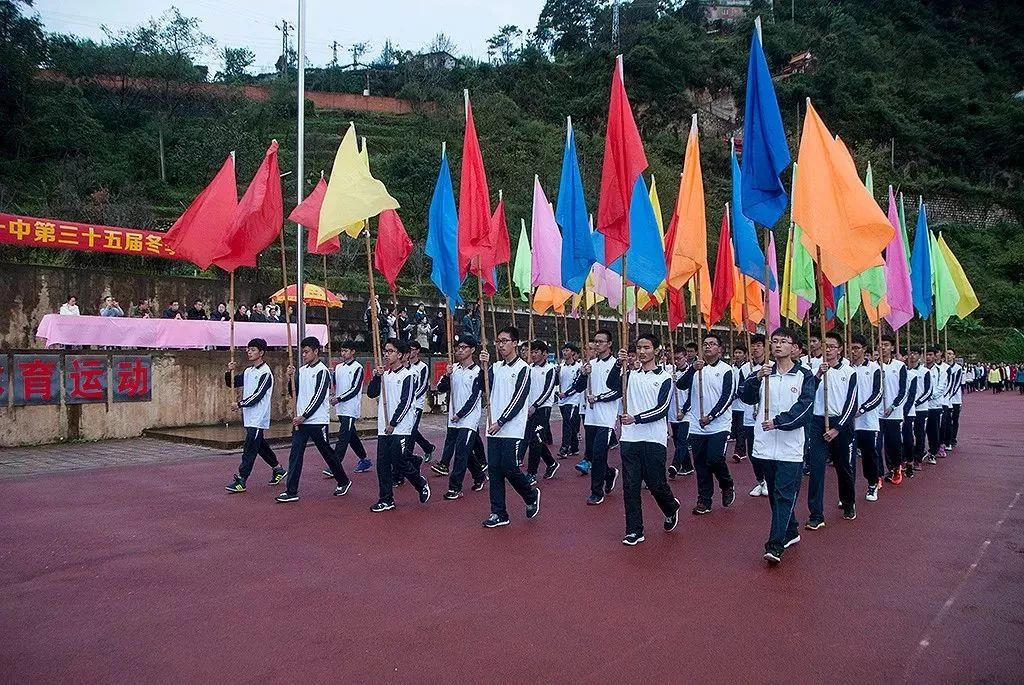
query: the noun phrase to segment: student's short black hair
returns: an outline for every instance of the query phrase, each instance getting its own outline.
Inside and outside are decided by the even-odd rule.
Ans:
[[[708,340],[710,338],[714,338],[720,347],[722,343],[721,337],[717,333],[713,332],[709,332],[704,335],[704,341]]]
[[[317,352],[321,351],[322,346],[318,338],[311,336],[306,336],[301,342],[301,347],[305,347]]]
[[[866,349],[870,347],[867,339],[864,335],[860,334],[855,334],[851,336],[851,344],[858,344]]]
[[[602,334],[606,336],[610,343],[614,338],[612,334],[608,329],[602,328],[596,331],[594,335],[594,339],[596,343],[596,337],[598,334]]]
[[[462,344],[470,347],[475,349],[479,346],[479,342],[476,338],[470,335],[466,335],[459,338],[458,344]]]
[[[265,339],[259,338],[253,338],[247,343],[247,347],[253,347],[265,353],[267,350],[267,343]]]
[[[636,347],[635,343],[630,343],[627,348],[627,352],[632,354],[636,354]]]
[[[792,328],[783,326],[774,330],[771,334],[772,338],[778,337],[783,338],[789,338],[792,344],[800,346],[799,334]]]
[[[843,348],[844,342],[841,335],[834,331],[830,331],[825,334],[825,339],[832,340],[838,344],[840,348]]]
[[[567,342],[562,345],[562,350],[569,350],[576,354],[580,354],[580,348],[575,344],[571,342]]]
[[[684,346],[685,350],[690,351],[688,350],[696,351],[698,348],[697,342],[690,341],[686,342]]]
[[[955,356],[956,354],[956,352],[954,348],[950,347],[945,351],[949,352],[953,352]]]
[[[760,343],[765,345],[766,339],[764,334],[757,333],[752,335],[750,340],[752,345]]]
[[[930,347],[929,346],[928,351],[937,354],[941,354],[942,352],[942,348],[936,345],[934,345]]]
[[[513,342],[518,343],[520,340],[520,334],[517,328],[512,326],[508,326],[499,330],[496,336],[498,335],[505,334],[509,336]]]
[[[530,350],[535,351],[548,352],[548,346],[546,342],[542,340],[536,339],[530,342]]]
[[[409,344],[394,337],[390,337],[385,340],[385,344],[391,344],[396,350],[400,354],[407,354],[409,351]]]
[[[356,343],[349,339],[343,339],[339,344],[339,349],[348,349],[354,351],[358,349]]]
[[[414,349],[418,350],[423,349],[421,345],[418,341],[414,340],[409,340],[408,343],[410,349]]]
[[[888,342],[894,346],[896,345],[896,340],[894,335],[890,334],[885,334],[880,338],[884,342]]]
[[[657,349],[660,345],[659,339],[653,334],[640,334],[637,339],[637,343],[641,340],[646,340],[650,342],[653,348]],[[637,348],[633,345],[634,350]]]
[[[740,351],[744,353],[748,353],[748,351],[747,347],[743,344],[735,344],[732,349],[733,353]]]

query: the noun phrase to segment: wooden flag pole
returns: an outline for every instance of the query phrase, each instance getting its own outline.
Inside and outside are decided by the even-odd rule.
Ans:
[[[287,296],[287,268],[284,237],[283,229],[279,234],[279,243],[281,255],[281,264],[284,293],[284,303],[287,343],[287,351],[288,367],[294,366],[294,360],[292,346],[292,338],[290,322],[289,304]],[[293,416],[296,416],[297,406],[297,399],[295,391],[295,379],[294,374],[289,379],[289,385],[292,401],[291,401]],[[301,294],[297,292],[296,297],[297,302]]]
[[[531,283],[528,305],[529,307],[528,318],[528,338],[531,342],[534,338],[534,290]]]
[[[450,302],[450,298],[446,296],[445,317],[447,349],[447,354],[448,364],[454,364],[453,348],[454,326],[451,311]]]
[[[235,285],[234,270],[231,270],[229,278],[229,299],[228,303],[229,323],[229,360],[233,365],[235,361],[235,306],[234,299]],[[231,370],[231,383],[228,387],[228,392],[233,404],[237,400],[241,391],[234,387],[234,378],[235,372]]]
[[[557,358],[557,351],[560,347],[560,333],[558,319],[558,314],[553,309],[554,319],[554,333],[556,353],[556,360]]]
[[[583,313],[582,342],[583,342],[582,357],[584,364],[589,364],[591,361],[588,355],[589,353],[590,326],[588,304],[588,292],[586,284],[584,284],[583,293],[583,297],[581,303]],[[587,374],[587,397],[591,396],[591,374]]]
[[[513,286],[511,266],[511,259],[506,263],[508,282],[508,287],[509,295],[512,326],[517,328],[516,317],[516,302],[513,290]]]
[[[324,281],[325,318],[327,333],[326,352],[328,369],[331,369],[331,334],[329,308],[327,278],[328,273],[327,266],[327,257],[325,253],[322,258]]]
[[[765,284],[764,291],[765,295],[764,300],[764,310],[766,339],[764,344],[765,350],[765,364],[773,364],[773,355],[771,341],[772,331],[769,330],[769,318],[768,314],[769,310],[768,304],[770,295],[770,290],[769,286],[770,280],[769,250],[771,233],[771,229],[767,227],[765,235],[765,241],[764,254],[765,258],[764,269],[764,278]],[[770,421],[770,400],[769,385],[770,377],[765,377],[764,382],[765,387],[764,398],[764,412],[763,416],[765,422]],[[781,285],[777,282],[775,287],[781,289]]]
[[[673,392],[676,406],[676,422],[682,419],[680,396],[677,386],[677,371],[675,359],[675,354],[673,337],[670,333],[668,337],[668,343],[670,355],[670,362],[672,370],[671,377],[671,391]]]
[[[495,311],[494,297],[492,295],[490,298],[490,305],[491,303],[490,311],[492,330],[496,337],[496,332],[498,328],[496,324]]]
[[[489,378],[487,369],[483,369],[483,405],[485,410],[486,424],[489,427],[491,423],[491,416],[489,400],[490,392]],[[483,282],[481,262],[480,256],[478,254],[477,259],[478,295],[481,311],[484,307],[483,292]],[[481,324],[480,328],[481,332],[481,349],[487,350],[487,338],[485,320],[485,313],[480,311]],[[495,351],[497,356],[497,347]]]
[[[375,357],[375,367],[379,368],[383,365],[382,356],[382,347],[380,339],[380,327],[377,309],[378,302],[376,294],[374,276],[372,268],[372,254],[370,234],[370,223],[368,218],[364,231],[369,293],[371,304],[370,311],[374,353]],[[382,402],[384,409],[386,422],[389,414],[386,388],[384,377],[385,370],[380,377]]]
[[[820,247],[816,247],[815,276],[818,284],[819,292],[819,314],[820,338],[822,349],[822,364],[825,370],[822,378],[823,388],[824,412],[824,427],[826,432],[830,430],[829,423],[829,409],[827,375],[828,367],[826,362],[824,348],[825,342],[826,322],[824,302],[824,287],[823,280],[820,275],[818,266],[821,260],[821,256]],[[810,350],[808,346],[808,355],[810,358]]]
[[[697,325],[697,339],[698,351],[703,349],[703,325],[701,308],[702,304],[700,285],[700,267],[698,267],[695,277],[695,295],[696,303],[694,308]],[[704,405],[703,380],[702,369],[698,369],[697,373],[698,377],[698,388],[699,410],[701,419],[705,416]]]
[[[885,369],[881,354],[881,348],[883,333],[883,325],[881,316],[879,316],[878,323],[878,342],[879,360],[881,383],[881,393],[883,413],[887,413],[889,409],[886,394],[886,384]]]
[[[628,311],[626,274],[628,273],[627,260],[627,254],[622,254],[623,265],[622,286],[622,305],[620,325],[620,341],[622,349],[628,349],[629,330],[628,323]],[[621,367],[622,395],[622,413],[627,415],[627,394],[629,373],[625,364]]]
[[[847,286],[844,299],[844,338],[846,355],[849,351],[851,343],[850,326],[851,320],[849,304],[851,297],[849,283],[847,283]]]
[[[743,296],[742,309],[742,323],[746,346],[749,354],[751,343],[749,325],[750,319],[747,290],[747,277],[740,272],[740,284]]]

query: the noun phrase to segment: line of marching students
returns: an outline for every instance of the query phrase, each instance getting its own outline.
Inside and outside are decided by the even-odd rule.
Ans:
[[[954,350],[910,348],[903,358],[891,336],[883,336],[876,351],[863,336],[853,334],[847,355],[841,335],[811,336],[805,355],[797,330],[783,327],[734,347],[727,362],[722,337],[708,332],[699,345],[688,342],[669,360],[655,335],[641,334],[630,348],[613,352],[611,332],[598,329],[585,351],[567,341],[558,364],[548,363],[548,344],[537,339],[521,346],[517,329],[508,326],[496,334],[494,359],[471,337],[461,337],[437,389],[447,395],[447,430],[441,456],[429,468],[449,480],[444,500],[461,499],[468,470],[473,492],[489,486],[490,514],[482,523],[490,529],[510,524],[505,484],[523,500],[527,520],[539,516],[541,495],[538,478],[553,479],[562,460],[580,455],[580,426],[585,437],[576,472],[589,478],[588,506],[600,506],[621,480],[626,523],[623,544],[633,546],[645,541],[641,494],[647,488],[661,510],[665,532],[676,529],[681,506],[670,484],[695,473],[697,495],[692,515],[712,514],[716,482],[722,508],[734,504],[737,489],[727,458],[731,441],[733,466],[749,459],[756,484],[748,495],[769,498],[771,521],[763,558],[775,565],[801,537],[796,505],[803,477],[807,477],[808,519],[802,529],[815,532],[826,526],[825,474],[830,463],[836,475],[842,519],[856,520],[856,460],[860,456],[867,502],[877,501],[884,482],[897,487],[953,451],[957,444],[964,369]],[[287,483],[277,502],[296,502],[306,444],[312,439],[327,465],[322,474],[336,481],[334,496],[347,495],[352,483],[341,464],[350,447],[358,458],[356,473],[373,467],[357,434],[364,374],[352,342],[341,343],[341,361],[332,372],[320,359],[321,343],[311,336],[301,341],[302,366],[286,370],[297,407],[287,468],[281,465],[266,440],[274,378],[264,360],[267,344],[257,337],[245,349],[250,366],[240,374],[232,361],[224,378],[228,386],[242,389],[234,408],[241,411],[246,434],[241,463],[227,491],[244,492],[257,455],[272,468],[269,485]],[[377,500],[370,511],[383,512],[395,508],[395,487],[408,481],[424,504],[432,495],[421,465],[432,460],[436,449],[418,431],[430,376],[415,341],[386,340],[382,365],[374,369],[365,394],[377,402]],[[562,440],[557,456],[552,456],[550,416],[556,403],[562,418]],[[328,432],[332,405],[340,423],[333,447]],[[620,447],[620,466],[609,464],[609,453]]]

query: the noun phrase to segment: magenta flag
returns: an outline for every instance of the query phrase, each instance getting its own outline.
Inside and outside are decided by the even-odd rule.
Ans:
[[[780,302],[780,288],[766,290],[767,306],[766,320],[767,326],[767,333],[770,338],[772,332],[781,326]],[[776,249],[774,235],[771,231],[769,231],[768,260],[771,275],[776,284],[782,282],[778,276]]]
[[[892,186],[890,184],[889,193],[888,220],[895,230],[892,238],[885,250],[885,263],[884,270],[887,286],[886,298],[891,311],[884,317],[895,331],[914,319],[913,293],[908,264],[900,226],[898,210]]]

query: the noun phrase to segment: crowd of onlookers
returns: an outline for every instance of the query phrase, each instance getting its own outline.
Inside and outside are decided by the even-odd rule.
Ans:
[[[195,300],[190,307],[183,308],[179,300],[172,300],[165,309],[159,310],[150,298],[143,298],[137,303],[132,303],[126,313],[114,296],[103,296],[95,315],[104,317],[155,318],[189,320],[203,320],[222,321],[231,319],[227,304],[223,302],[219,303],[209,312],[206,305],[201,299]],[[235,321],[280,323],[284,321],[281,307],[272,303],[265,306],[257,301],[250,309],[245,303],[238,306],[235,316]],[[70,295],[58,311],[62,315],[76,316],[82,313],[76,296]]]
[[[428,312],[427,306],[421,303],[414,307],[384,307],[378,295],[376,306],[381,341],[386,341],[389,337],[405,341],[415,340],[423,350],[437,353],[446,352],[448,343],[446,320],[444,308],[432,308],[434,313]],[[481,331],[481,308],[479,302],[474,302],[454,317],[454,342],[463,337],[479,340]],[[354,338],[357,342],[372,339],[372,312],[369,301],[363,315],[364,330],[362,335]]]
[[[965,371],[965,383],[969,392],[981,391],[987,388],[994,394],[1009,391],[1016,387],[1019,393],[1024,395],[1024,364],[1011,364],[1004,362],[1002,363],[981,363],[969,364]]]

